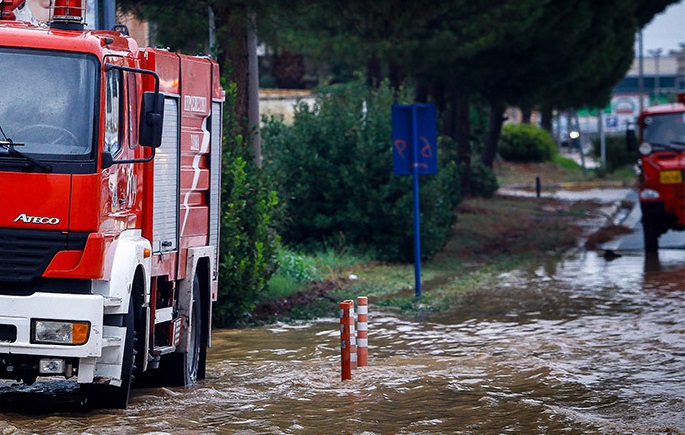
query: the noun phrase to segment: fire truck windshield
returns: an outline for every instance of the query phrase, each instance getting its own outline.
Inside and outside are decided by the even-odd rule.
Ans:
[[[0,123],[7,138],[17,144],[22,144],[21,153],[31,155],[41,160],[62,161],[80,161],[93,159],[94,118],[98,64],[95,58],[87,55],[60,52],[19,49],[0,47]]]
[[[646,116],[643,120],[643,140],[653,145],[659,146],[660,145],[668,148],[672,145],[681,145],[685,144],[685,113],[671,113],[669,114],[663,114]]]

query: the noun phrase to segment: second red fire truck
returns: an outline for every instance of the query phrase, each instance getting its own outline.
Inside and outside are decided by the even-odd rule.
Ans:
[[[639,198],[642,212],[642,222],[645,248],[648,253],[658,251],[658,238],[669,230],[685,231],[685,93],[680,93],[676,103],[651,106],[644,109],[638,119],[639,148],[638,177]],[[631,148],[637,147],[638,138],[633,131],[628,131],[628,143]]]
[[[133,378],[155,371],[159,382],[185,386],[204,376],[206,350],[210,341],[211,307],[217,296],[222,108],[224,97],[217,63],[209,58],[186,56],[159,49],[139,48],[135,40],[120,32],[85,30],[81,0],[53,0],[50,24],[35,25],[13,17],[19,1],[0,1],[0,378],[32,383],[40,376],[58,376],[77,380],[88,398],[108,407],[126,407]]]

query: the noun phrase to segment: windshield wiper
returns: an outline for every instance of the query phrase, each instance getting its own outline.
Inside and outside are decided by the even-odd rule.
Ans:
[[[46,172],[52,172],[52,166],[48,164],[39,161],[22,152],[15,149],[14,146],[21,145],[24,144],[17,144],[10,140],[0,140],[0,148],[7,150],[9,154],[25,159],[33,165],[42,169]]]
[[[35,166],[40,168],[47,172],[52,172],[52,166],[48,164],[39,161],[15,149],[14,146],[22,146],[25,144],[15,143],[11,139],[7,137],[1,126],[0,127],[0,132],[5,140],[0,140],[0,148],[7,150],[8,153],[24,159],[26,160]]]
[[[674,151],[681,151],[685,150],[685,142],[677,141],[671,141],[671,143],[670,144],[658,143],[652,143],[652,145],[660,147]]]

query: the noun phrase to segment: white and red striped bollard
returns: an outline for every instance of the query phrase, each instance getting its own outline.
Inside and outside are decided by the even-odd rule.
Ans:
[[[361,367],[367,366],[368,362],[368,298],[364,296],[357,297],[357,312],[358,316],[357,323],[357,358],[358,366]]]
[[[351,379],[353,340],[355,341],[354,365],[356,369],[356,341],[354,335],[354,320],[353,311],[354,302],[350,300],[347,300],[340,303],[340,324],[341,346],[341,380]]]
[[[357,336],[355,328],[355,318],[356,320],[355,311],[355,305],[353,300],[349,300],[350,306],[350,321],[351,319],[350,327],[350,365],[352,370],[356,370],[358,366],[357,351]]]

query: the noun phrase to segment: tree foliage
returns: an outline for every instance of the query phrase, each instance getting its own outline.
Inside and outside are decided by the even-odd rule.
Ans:
[[[236,93],[235,84],[227,85],[227,108],[224,113],[224,146],[222,154],[222,181],[221,204],[219,274],[220,285],[218,302],[213,306],[215,325],[226,325],[234,323],[254,308],[259,293],[264,289],[269,278],[276,270],[276,256],[280,239],[275,231],[273,219],[277,212],[278,200],[275,192],[271,187],[271,183],[262,169],[257,167],[244,143],[243,137],[234,112],[230,109],[234,103]]]
[[[490,127],[484,148],[483,163],[492,165],[506,105],[516,105],[525,108],[539,107],[545,111],[605,103],[613,86],[626,72],[632,59],[635,32],[676,0],[611,0],[600,2],[589,0],[492,0],[480,2],[461,0],[440,0],[402,3],[401,7],[393,0],[339,2],[335,0],[292,0],[285,2],[264,0],[203,0],[193,3],[194,13],[186,2],[154,0],[119,0],[126,7],[139,8],[143,5],[154,5],[157,19],[172,31],[160,31],[160,37],[169,38],[167,44],[180,43],[197,46],[201,25],[189,25],[170,11],[183,9],[190,22],[199,23],[208,5],[216,11],[219,59],[232,59],[231,68],[243,69],[240,37],[246,22],[242,17],[250,10],[258,12],[260,37],[278,52],[300,52],[328,65],[329,82],[350,78],[354,69],[365,70],[371,84],[388,76],[397,89],[407,78],[413,81],[418,92],[417,99],[435,101],[443,115],[443,133],[457,140],[459,162],[468,166],[471,160],[471,132],[468,125],[471,97],[484,96],[490,103]],[[235,76],[233,81],[239,84],[238,104],[240,108],[242,82]]]
[[[393,176],[390,120],[393,95],[387,82],[375,90],[355,81],[339,90],[332,90],[319,98],[313,107],[303,103],[297,106],[293,125],[272,118],[263,129],[265,149],[265,167],[276,181],[285,207],[282,233],[285,243],[313,247],[329,246],[334,248],[352,246],[374,252],[379,259],[410,261],[413,255],[412,178]],[[446,242],[455,219],[454,210],[459,199],[456,166],[452,163],[445,163],[437,175],[421,178],[422,254],[427,258],[438,252]]]
[[[460,0],[438,0],[431,2],[413,2],[410,6],[398,8],[395,2],[388,0],[369,2],[352,1],[343,3],[323,0],[318,7],[301,1],[286,12],[288,17],[298,17],[290,22],[288,38],[277,40],[280,44],[332,59],[343,59],[367,70],[370,77],[377,78],[380,73],[393,77],[400,71],[414,80],[422,98],[436,102],[444,115],[444,133],[456,139],[460,150],[459,159],[466,166],[470,160],[471,133],[468,125],[469,96],[483,95],[491,102],[490,129],[484,149],[484,164],[492,165],[506,105],[516,105],[526,108],[563,109],[585,105],[604,105],[612,88],[628,69],[632,59],[635,32],[674,0],[649,1],[645,0],[611,0],[603,2],[588,0],[494,0],[479,2]]]

